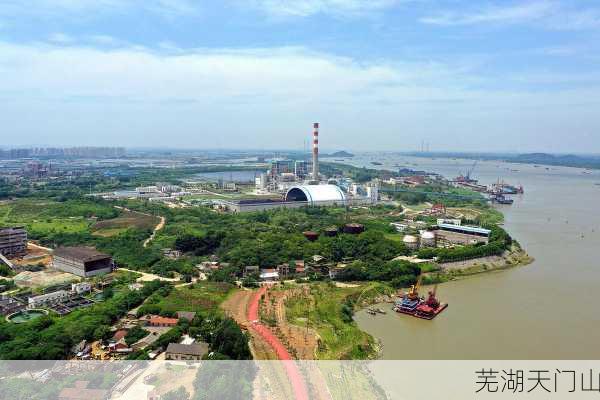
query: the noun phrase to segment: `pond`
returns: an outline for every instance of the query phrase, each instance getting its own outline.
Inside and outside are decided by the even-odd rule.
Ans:
[[[25,310],[14,313],[8,316],[7,319],[10,322],[17,323],[24,323],[28,322],[45,315],[48,315],[48,312],[45,310],[33,309],[31,310]]]

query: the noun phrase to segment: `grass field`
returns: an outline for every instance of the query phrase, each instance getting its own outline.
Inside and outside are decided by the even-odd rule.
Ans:
[[[159,222],[159,218],[154,216],[147,215],[135,212],[125,211],[116,218],[96,222],[91,228],[94,235],[106,237],[115,236],[130,228],[133,228],[141,230],[149,230],[154,228]]]
[[[171,291],[169,295],[160,299],[156,305],[160,306],[161,311],[173,312],[182,311],[192,311],[204,313],[217,311],[219,306],[227,297],[233,289],[233,285],[227,283],[202,281],[192,285],[179,287]]]
[[[43,237],[50,233],[61,234],[76,234],[89,232],[90,226],[96,221],[93,207],[90,207],[85,210],[69,202],[64,203],[60,203],[48,201],[26,200],[19,200],[14,202],[6,203],[0,205],[0,225],[26,225],[29,234],[32,238]]]
[[[368,334],[360,330],[354,321],[349,321],[342,311],[347,299],[351,298],[354,302],[362,304],[367,303],[374,296],[381,294],[382,286],[376,283],[372,284],[342,288],[327,284],[311,284],[310,298],[298,298],[290,299],[286,304],[286,314],[289,322],[299,326],[305,326],[307,316],[309,321],[309,326],[317,331],[322,343],[317,355],[319,359],[366,359],[375,356],[377,351],[375,340]]]

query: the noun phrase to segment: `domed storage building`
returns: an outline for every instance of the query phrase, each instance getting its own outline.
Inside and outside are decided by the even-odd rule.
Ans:
[[[346,202],[346,197],[342,190],[338,186],[326,184],[328,185],[309,185],[293,186],[285,193],[285,202],[306,202],[310,206],[340,205],[344,205]]]
[[[436,236],[435,232],[429,231],[422,231],[421,234],[421,246],[426,247],[436,247],[437,242],[436,240]]]
[[[406,247],[412,250],[417,249],[419,246],[419,242],[417,237],[412,235],[405,235],[403,239],[403,242]]]

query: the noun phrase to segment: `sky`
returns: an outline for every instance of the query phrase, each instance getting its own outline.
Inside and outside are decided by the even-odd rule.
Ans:
[[[529,0],[523,1],[413,0],[1,0],[0,5],[0,146],[11,147],[43,145],[61,146],[108,145],[132,147],[236,149],[302,149],[311,138],[312,122],[320,122],[322,150],[379,151],[414,151],[425,141],[431,151],[483,151],[600,153],[600,0]]]

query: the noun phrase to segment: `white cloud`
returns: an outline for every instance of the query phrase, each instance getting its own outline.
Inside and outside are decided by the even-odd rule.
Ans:
[[[561,2],[557,0],[536,0],[523,3],[516,3],[481,7],[464,12],[448,11],[420,18],[419,21],[425,24],[444,26],[454,26],[484,24],[512,24],[533,23],[548,28],[566,30],[591,29],[600,27],[600,9],[590,8],[571,8],[568,3]]]
[[[189,0],[31,0],[27,1],[17,0],[3,0],[0,4],[0,16],[13,17],[26,16],[46,19],[49,18],[57,18],[76,15],[87,17],[97,15],[94,13],[108,13],[106,14],[119,13],[129,10],[141,10],[155,13],[155,14],[167,17],[172,17],[178,15],[188,15],[197,13],[200,9],[196,2]]]
[[[541,19],[553,13],[556,7],[554,3],[543,1],[505,6],[494,6],[478,9],[471,12],[445,12],[435,15],[421,18],[420,21],[427,24],[438,25],[470,25],[474,24],[502,22],[514,23]]]
[[[49,41],[54,43],[65,44],[73,42],[73,38],[70,36],[66,34],[58,32],[59,33],[54,33],[49,36],[48,39]]]
[[[600,97],[591,82],[569,82],[565,75],[560,88],[548,96],[553,84],[544,82],[544,91],[511,90],[510,81],[520,87],[531,83],[531,76],[514,77],[500,89],[484,89],[491,81],[498,82],[498,77],[481,76],[469,65],[453,65],[436,62],[361,62],[354,59],[313,52],[304,48],[222,49],[182,49],[165,42],[158,50],[125,45],[100,49],[79,44],[16,44],[0,42],[0,103],[4,112],[0,114],[0,125],[9,127],[15,138],[23,138],[36,143],[115,144],[157,146],[281,148],[287,146],[302,147],[302,142],[310,132],[301,131],[314,120],[320,120],[327,128],[324,147],[372,149],[406,149],[414,138],[416,145],[425,134],[439,138],[438,147],[455,148],[457,134],[468,147],[486,140],[508,141],[507,132],[522,141],[523,129],[539,132],[543,129],[571,131],[574,120],[590,130],[598,128],[596,113]],[[589,105],[573,109],[583,98]],[[486,139],[481,139],[481,132],[486,132]]]
[[[393,6],[401,2],[399,0],[250,0],[252,4],[272,16],[279,17],[287,17],[291,16],[304,17],[310,16],[316,14],[326,14],[333,15],[354,16],[375,11],[379,11]]]

